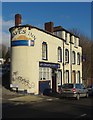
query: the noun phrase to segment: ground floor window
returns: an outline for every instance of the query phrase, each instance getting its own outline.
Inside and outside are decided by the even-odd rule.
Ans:
[[[65,83],[69,83],[69,70],[66,70],[65,79]]]
[[[80,71],[78,71],[77,74],[77,83],[80,83]]]
[[[63,71],[59,70],[58,71],[57,77],[58,85],[62,85],[62,72]]]
[[[76,83],[76,73],[73,69],[72,74],[72,83]]]
[[[51,80],[51,68],[47,67],[39,67],[39,80]]]

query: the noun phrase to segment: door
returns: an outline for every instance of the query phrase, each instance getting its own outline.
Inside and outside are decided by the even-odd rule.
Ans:
[[[50,81],[39,81],[39,94],[41,94],[45,91],[43,90],[50,88]]]
[[[56,77],[57,79],[56,70],[54,69],[52,69],[52,88],[53,92],[56,92],[57,85],[57,81],[55,80],[57,80]]]

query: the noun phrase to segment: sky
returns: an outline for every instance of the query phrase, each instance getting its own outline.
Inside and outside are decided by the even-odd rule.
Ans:
[[[2,2],[2,15],[0,15],[0,23],[2,18],[2,43],[8,45],[6,46],[10,46],[10,37],[9,28],[13,26],[14,26],[14,15],[18,13],[22,15],[22,24],[30,24],[37,27],[44,29],[44,23],[46,22],[50,22],[50,21],[54,22],[54,26],[59,26],[59,25],[63,27],[68,30],[74,28],[78,30],[85,35],[90,38],[91,36],[91,2]]]

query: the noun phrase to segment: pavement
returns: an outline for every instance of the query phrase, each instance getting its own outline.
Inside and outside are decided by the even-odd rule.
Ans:
[[[27,103],[28,102],[36,102],[49,101],[56,100],[59,98],[57,97],[51,96],[39,95],[27,94],[19,93],[12,91],[9,90],[5,88],[0,86],[1,89],[2,87],[2,103],[4,103],[8,101],[13,102],[21,102],[19,103],[23,102]]]

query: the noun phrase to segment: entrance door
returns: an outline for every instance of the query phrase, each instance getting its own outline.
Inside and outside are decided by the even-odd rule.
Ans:
[[[56,70],[54,69],[52,69],[52,88],[53,92],[56,92],[56,85],[57,87],[56,82],[57,84],[56,79],[57,75],[56,74]]]

